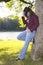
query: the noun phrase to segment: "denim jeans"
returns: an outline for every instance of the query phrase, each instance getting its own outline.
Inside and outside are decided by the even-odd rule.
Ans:
[[[27,47],[28,49],[29,42],[31,42],[35,36],[36,35],[36,31],[31,32],[27,32],[27,30],[24,31],[20,34],[18,35],[17,39],[21,40],[25,40],[25,42],[24,46],[21,51],[18,57],[18,58],[23,59],[24,59],[26,53]]]

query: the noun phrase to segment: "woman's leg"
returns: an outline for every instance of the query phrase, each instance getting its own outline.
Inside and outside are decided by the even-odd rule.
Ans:
[[[26,30],[24,31],[18,35],[17,39],[20,40],[25,40],[26,36]]]
[[[19,56],[18,57],[18,58],[23,59],[24,59],[24,57],[26,53],[26,51],[28,47],[29,42],[33,39],[36,33],[36,31],[32,31],[34,32],[27,32],[25,42],[25,44],[22,50],[21,51]]]

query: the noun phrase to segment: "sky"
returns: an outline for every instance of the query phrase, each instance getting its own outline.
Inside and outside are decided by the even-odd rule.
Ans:
[[[9,14],[10,16],[10,11],[6,6],[5,2],[1,2],[3,3],[0,3],[0,18],[7,17]]]

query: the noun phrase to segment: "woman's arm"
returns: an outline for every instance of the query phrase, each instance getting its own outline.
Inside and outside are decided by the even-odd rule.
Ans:
[[[22,20],[24,24],[28,24],[27,23],[25,19],[24,16],[22,16]]]

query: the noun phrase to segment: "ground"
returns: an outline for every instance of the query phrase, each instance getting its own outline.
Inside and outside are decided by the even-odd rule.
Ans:
[[[18,55],[24,44],[24,41],[20,41],[15,39],[9,39],[7,40],[0,40],[0,65],[43,65],[43,60],[39,61],[33,61],[30,56],[31,51],[32,47],[32,42],[30,42],[30,44],[28,48],[27,52],[25,56],[25,59],[20,61],[16,61],[15,59]]]

